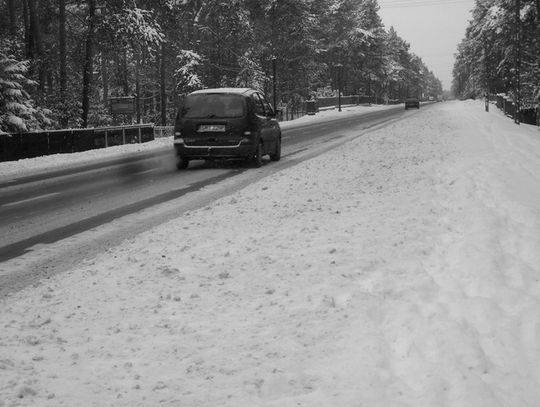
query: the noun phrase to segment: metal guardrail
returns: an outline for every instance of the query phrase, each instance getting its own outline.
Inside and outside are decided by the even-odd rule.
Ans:
[[[154,137],[157,138],[168,137],[172,137],[174,134],[174,126],[154,126]]]
[[[54,130],[13,134],[0,134],[0,161],[10,161],[46,155],[79,152],[119,145],[146,142],[154,139],[154,126],[150,124],[140,125],[105,127],[101,128]]]

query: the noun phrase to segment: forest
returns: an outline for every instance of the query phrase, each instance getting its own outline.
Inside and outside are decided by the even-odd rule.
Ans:
[[[462,98],[482,97],[486,94],[507,94],[523,108],[534,108],[540,101],[540,0],[476,0],[471,19],[465,37],[459,45],[453,72],[453,90],[456,95]]]
[[[403,99],[408,96],[428,97],[442,94],[442,84],[392,27],[386,28],[380,20],[378,0],[43,0],[0,0],[0,132],[13,133],[42,129],[95,127],[130,122],[169,125],[174,117],[176,104],[181,96],[196,89],[221,86],[250,87],[263,91],[272,99],[274,90],[279,104],[293,107],[310,98],[334,95],[339,83],[343,95],[367,95],[375,102],[386,103]],[[130,98],[136,112],[130,117],[111,114],[111,99],[119,97]]]

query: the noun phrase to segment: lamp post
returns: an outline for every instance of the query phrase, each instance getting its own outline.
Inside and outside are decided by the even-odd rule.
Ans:
[[[276,87],[276,58],[274,55],[272,58],[272,66],[273,78],[272,76],[273,84],[273,107],[275,113],[277,110],[277,106]]]
[[[339,63],[335,65],[338,71],[338,111],[341,112],[341,89],[342,85],[341,80],[342,82],[342,71],[343,65]]]

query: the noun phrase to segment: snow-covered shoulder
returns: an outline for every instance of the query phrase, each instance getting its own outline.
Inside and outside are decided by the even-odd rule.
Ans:
[[[0,301],[0,406],[75,405],[153,406],[157,405],[236,406],[534,406],[540,403],[540,276],[540,132],[533,127],[517,126],[496,111],[485,113],[477,102],[453,102],[434,105],[317,157],[264,178],[242,190],[142,234],[36,286],[14,294]],[[15,271],[26,267],[24,257],[1,264],[0,269]]]

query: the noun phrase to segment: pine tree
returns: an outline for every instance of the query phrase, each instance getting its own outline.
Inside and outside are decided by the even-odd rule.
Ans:
[[[378,100],[403,99],[409,91],[432,92],[437,86],[423,62],[409,51],[409,45],[392,30],[386,33],[379,16],[377,0],[109,0],[105,1],[83,0],[5,0],[0,2],[0,38],[9,38],[21,44],[18,54],[9,54],[14,61],[26,60],[24,77],[34,82],[33,88],[27,82],[21,90],[35,105],[51,108],[56,127],[98,126],[131,121],[129,117],[113,117],[108,108],[109,97],[134,96],[137,108],[137,120],[165,124],[173,118],[177,96],[200,87],[245,86],[262,90],[273,100],[273,65],[277,67],[276,98],[290,105],[296,105],[320,91],[326,93],[337,88],[337,71],[341,73],[342,90],[346,93],[369,94]],[[492,0],[502,4],[511,0]]]
[[[487,91],[491,93],[506,93],[514,97],[519,84],[521,106],[526,108],[534,105],[540,91],[540,0],[522,0],[518,3],[512,0],[477,0],[472,13],[473,17],[466,31],[466,35],[459,46],[454,67],[453,90],[459,98],[480,97]],[[521,9],[516,10],[519,3]]]
[[[37,84],[26,77],[29,65],[29,61],[18,61],[7,52],[9,45],[4,42],[0,46],[0,133],[14,133],[37,129],[50,123],[46,116],[49,112],[34,107],[26,88],[31,87]]]

